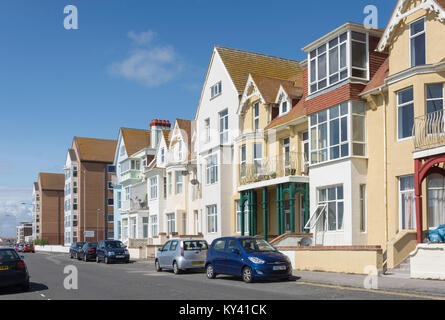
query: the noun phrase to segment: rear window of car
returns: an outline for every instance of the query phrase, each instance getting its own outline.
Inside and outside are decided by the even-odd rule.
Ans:
[[[0,250],[0,262],[7,262],[14,261],[19,259],[19,257],[15,250]]]
[[[227,241],[223,240],[217,240],[213,245],[213,249],[217,251],[224,251],[225,243]]]
[[[202,250],[206,250],[208,249],[208,245],[206,241],[202,240],[203,241],[184,241],[184,250],[187,251]]]
[[[94,243],[89,243],[88,246],[90,248],[96,248],[98,244],[97,242],[92,242]]]

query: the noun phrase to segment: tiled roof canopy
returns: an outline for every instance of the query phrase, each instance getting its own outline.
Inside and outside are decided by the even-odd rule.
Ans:
[[[244,91],[247,80],[250,73],[255,74],[259,74],[265,77],[277,78],[284,80],[292,80],[296,74],[301,73],[302,69],[298,61],[286,59],[255,53],[248,52],[224,47],[216,46],[215,48],[219,54],[233,81],[237,89],[240,94]]]
[[[39,173],[39,179],[38,177],[39,184],[42,190],[53,191],[63,191],[65,186],[65,175],[63,174],[49,173]]]
[[[145,148],[150,148],[151,144],[151,137],[150,139],[151,132],[146,130],[134,129],[122,128],[121,131],[125,146],[128,156],[130,156],[141,150]]]
[[[75,137],[74,141],[77,146],[81,162],[82,161],[104,162],[113,163],[117,140],[110,140],[89,138],[85,138]]]
[[[365,94],[384,85],[385,84],[385,80],[387,77],[389,73],[389,58],[387,58],[377,71],[374,76],[368,84],[364,89],[362,93],[363,94]]]

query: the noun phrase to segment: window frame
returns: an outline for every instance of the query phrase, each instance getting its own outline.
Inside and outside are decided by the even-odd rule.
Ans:
[[[398,189],[398,210],[399,228],[399,232],[403,230],[411,230],[403,228],[402,209],[402,195],[408,193],[412,193],[414,199],[415,199],[415,178],[413,174],[409,174],[411,175],[407,175],[399,176],[397,177]],[[405,190],[401,191],[401,180],[404,178],[411,178],[412,176],[413,182],[413,189]],[[414,200],[414,207],[413,209],[415,215],[416,209],[416,204]],[[417,222],[415,218],[413,223],[417,226]],[[427,189],[428,191],[428,186]]]
[[[225,145],[229,144],[229,113],[228,109],[226,109],[218,113],[219,117],[219,129],[220,143],[221,145]]]
[[[150,178],[150,200],[154,200],[158,199],[158,177],[156,176]]]
[[[404,89],[402,89],[396,92],[396,103],[397,109],[396,107],[397,119],[397,133],[396,131],[397,137],[397,142],[400,142],[408,140],[413,138],[413,134],[411,131],[411,135],[406,137],[400,138],[399,129],[400,125],[399,108],[401,108],[406,107],[411,104],[413,109],[413,126],[414,124],[414,115],[415,107],[414,103],[415,99],[414,93],[414,87],[412,86]],[[406,91],[408,90],[412,90],[413,99],[411,101],[400,104],[399,99],[400,101],[400,95],[398,95],[402,92]]]
[[[425,16],[424,16],[410,23],[409,26],[410,33],[409,34],[410,50],[409,48],[410,64],[411,68],[419,66],[426,65],[427,51],[426,40],[426,21]],[[424,34],[425,36],[425,64],[421,64],[417,65],[418,64],[413,63],[413,58],[414,58],[412,54],[413,52],[413,44],[412,40]],[[423,20],[423,31],[420,32],[413,35],[411,26],[417,23],[422,20]]]
[[[257,132],[259,131],[260,117],[260,106],[259,101],[258,101],[253,104],[253,131]]]
[[[218,155],[216,154],[212,154],[205,158],[206,164],[206,184],[209,185],[213,185],[218,183],[219,179],[219,174]],[[212,175],[212,170],[213,172],[214,180],[211,179]]]
[[[445,83],[441,82],[437,82],[439,83],[431,83],[425,84],[425,114],[427,115],[434,112],[429,112],[428,111],[428,102],[435,101],[442,101],[442,110],[440,111],[444,111],[445,109]],[[440,98],[428,98],[428,87],[435,85],[441,85],[442,87],[442,97]],[[438,111],[440,110],[436,111],[435,112],[440,112]]]
[[[175,194],[183,194],[184,176],[182,172],[182,171],[177,170],[179,171],[175,171]],[[182,177],[179,179],[177,178]],[[178,186],[180,186],[180,188],[179,188]],[[180,189],[180,191],[178,190]]]
[[[211,100],[221,95],[222,93],[222,81],[217,82],[217,83],[210,87],[211,98],[210,98]]]
[[[213,205],[206,206],[207,212],[207,233],[210,234],[214,234],[218,232],[218,214],[217,205],[215,204]],[[210,229],[210,223],[213,222],[213,223]],[[213,217],[213,221],[212,219]]]
[[[327,230],[324,232],[333,233],[345,232],[345,189],[343,184],[339,184],[337,185],[329,186],[325,186],[317,188],[317,206],[323,205],[327,205],[326,212],[326,216]],[[329,228],[329,203],[336,203],[336,230],[330,230]],[[343,203],[342,229],[338,229],[338,224],[339,220],[338,217],[338,213],[339,203]],[[329,200],[329,189],[335,189],[336,197],[335,195],[335,200]],[[320,198],[320,192],[324,190],[326,191],[326,200],[321,202]],[[338,197],[338,188],[342,188],[343,197],[340,200]]]

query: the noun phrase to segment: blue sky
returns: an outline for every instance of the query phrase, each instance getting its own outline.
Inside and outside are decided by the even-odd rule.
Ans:
[[[152,118],[169,119],[172,123],[175,118],[193,119],[203,81],[213,46],[219,45],[299,60],[306,59],[301,48],[347,21],[363,23],[365,5],[376,5],[379,10],[379,26],[384,28],[397,1],[385,0],[303,1],[287,0],[265,1],[243,0],[208,1],[200,0],[179,1],[123,0],[1,0],[0,8],[0,131],[0,235],[14,233],[12,215],[25,220],[28,209],[17,203],[18,199],[30,202],[32,182],[37,178],[38,172],[61,172],[73,136],[80,136],[116,139],[120,127],[147,128]],[[78,8],[79,30],[64,30],[64,7],[71,3]]]

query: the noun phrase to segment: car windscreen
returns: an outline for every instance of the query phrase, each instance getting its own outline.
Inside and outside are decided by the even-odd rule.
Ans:
[[[15,250],[0,250],[0,262],[8,262],[15,261],[20,259],[18,255]]]
[[[97,248],[98,243],[96,242],[91,242],[93,243],[89,243],[88,246],[90,248]]]
[[[263,252],[274,252],[277,250],[266,241],[262,239],[243,239],[245,240],[240,240],[241,245],[246,252],[246,253]]]
[[[85,243],[83,242],[78,242],[77,244],[77,248],[82,248],[83,247]]]
[[[202,250],[206,250],[208,249],[208,245],[206,241],[202,240],[198,240],[200,241],[184,241],[184,250],[187,251]]]
[[[119,248],[123,248],[125,247],[123,243],[119,241],[109,241],[105,243],[105,247],[108,249]]]

